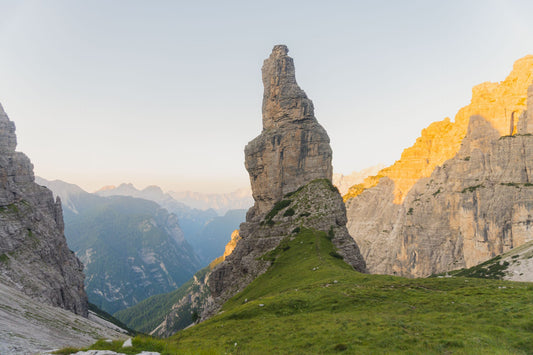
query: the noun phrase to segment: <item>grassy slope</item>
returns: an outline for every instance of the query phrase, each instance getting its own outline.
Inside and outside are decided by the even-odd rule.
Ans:
[[[166,353],[229,353],[254,354],[287,353],[301,354],[346,352],[361,353],[486,354],[533,354],[533,285],[529,283],[517,283],[494,280],[470,279],[460,277],[446,278],[408,279],[390,276],[361,274],[354,271],[341,260],[333,256],[334,248],[325,233],[304,230],[267,257],[275,257],[276,261],[269,271],[255,280],[252,284],[225,304],[222,313],[203,323],[180,332],[171,338],[159,341],[159,351]],[[135,340],[142,349],[142,343],[148,342],[153,345],[154,340],[140,337]]]

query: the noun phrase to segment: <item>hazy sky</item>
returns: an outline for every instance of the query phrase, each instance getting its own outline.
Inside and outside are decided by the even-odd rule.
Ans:
[[[140,188],[153,183],[172,190],[227,191],[250,185],[244,166],[244,145],[260,133],[262,88],[260,67],[275,44],[287,44],[295,61],[297,80],[314,103],[316,116],[329,133],[334,154],[334,170],[345,174],[379,163],[390,164],[399,158],[403,149],[413,144],[420,131],[430,123],[454,115],[459,108],[469,103],[472,86],[485,81],[502,81],[510,71],[515,60],[533,52],[533,1],[442,1],[267,1],[108,1],[44,0],[40,1],[0,0],[0,101],[17,127],[18,149],[30,156],[37,174],[48,179],[63,179],[92,191],[104,185],[131,182]]]

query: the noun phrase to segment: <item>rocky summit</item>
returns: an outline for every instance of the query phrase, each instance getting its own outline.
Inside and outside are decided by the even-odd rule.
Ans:
[[[271,55],[264,62],[262,73],[264,87],[263,104],[263,132],[245,147],[245,164],[249,173],[255,205],[247,212],[247,221],[240,226],[240,239],[232,253],[211,272],[208,283],[211,294],[211,307],[204,310],[203,318],[210,316],[227,300],[268,269],[270,262],[260,257],[278,246],[283,239],[303,228],[311,228],[328,232],[341,257],[358,271],[366,271],[365,265],[358,248],[346,230],[346,212],[338,190],[331,184],[332,172],[332,153],[327,133],[314,116],[313,103],[296,83],[293,59],[287,55],[288,49],[283,45],[275,45]]]
[[[20,152],[16,152],[16,143],[15,126],[0,105],[0,279],[5,284],[19,290],[31,297],[49,305],[61,307],[83,316],[88,316],[87,296],[84,289],[83,266],[66,244],[61,203],[59,199],[55,201],[50,190],[34,182],[33,166],[27,156]]]
[[[469,268],[532,240],[531,231],[533,207],[533,86],[519,92],[513,91],[512,100],[527,103],[527,110],[511,118],[507,132],[502,132],[501,119],[494,119],[490,112],[506,111],[486,108],[486,115],[474,115],[470,117],[466,134],[456,154],[435,168],[428,177],[418,179],[402,199],[398,202],[396,180],[383,175],[376,186],[362,191],[356,196],[347,201],[349,231],[361,247],[370,272],[392,274],[413,277],[422,277],[461,268]],[[514,81],[514,85],[522,86],[522,78]],[[507,100],[495,98],[493,104]],[[531,73],[524,75],[531,79]]]
[[[293,59],[287,55],[288,49],[283,45],[274,46],[271,56],[265,60],[262,69],[262,77],[264,89],[262,112],[263,118],[263,132],[245,147],[245,166],[249,173],[255,205],[249,210],[247,220],[259,220],[286,194],[315,179],[332,179],[332,153],[327,133],[314,116],[313,103],[298,85],[295,78],[295,71]]]

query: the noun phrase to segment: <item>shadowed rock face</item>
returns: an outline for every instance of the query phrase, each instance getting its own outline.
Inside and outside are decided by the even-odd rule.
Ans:
[[[293,59],[287,55],[288,49],[283,45],[276,45],[270,56],[264,62],[262,70],[264,88],[263,103],[263,132],[245,147],[245,166],[249,173],[255,204],[247,216],[248,220],[261,218],[286,194],[315,179],[332,179],[332,153],[327,133],[314,116],[313,104],[296,82]]]
[[[15,127],[0,105],[0,278],[3,282],[20,290],[32,297],[50,305],[61,307],[84,316],[88,315],[86,294],[84,288],[83,266],[66,244],[61,204],[59,200],[54,201],[52,192],[46,188],[38,185],[34,181],[33,165],[25,154],[15,151],[16,145]]]

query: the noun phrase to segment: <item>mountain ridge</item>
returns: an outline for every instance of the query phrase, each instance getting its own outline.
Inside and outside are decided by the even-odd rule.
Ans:
[[[512,72],[501,83],[485,83],[474,87],[472,102],[458,112],[454,124],[448,120],[433,123],[422,131],[422,135],[413,146],[405,150],[400,160],[379,172],[377,176],[367,178],[363,184],[353,186],[344,198],[347,206],[349,232],[361,247],[370,272],[415,277],[421,277],[476,265],[529,241],[531,237],[528,227],[533,203],[529,183],[532,172],[529,164],[533,141],[531,124],[533,108],[533,56],[527,56],[515,62]],[[484,114],[469,116],[467,128],[463,127],[469,114],[475,112]]]
[[[200,267],[200,261],[192,248],[185,239],[179,225],[178,218],[152,201],[126,196],[117,196],[103,197],[88,193],[75,185],[56,180],[51,183],[41,177],[38,181],[53,188],[55,193],[64,197],[71,207],[66,207],[65,219],[67,239],[85,265],[87,277],[85,282],[90,301],[109,313],[114,313],[154,294],[172,291],[190,278]]]
[[[430,175],[436,167],[441,165],[447,160],[452,158],[459,150],[462,140],[466,134],[470,116],[479,115],[485,117],[502,136],[512,133],[509,125],[513,125],[512,132],[516,130],[518,118],[526,108],[527,97],[526,92],[533,79],[533,55],[528,55],[514,62],[512,72],[502,81],[497,83],[487,82],[478,85],[473,88],[471,102],[458,111],[453,122],[448,118],[441,121],[434,122],[422,130],[421,135],[412,146],[404,150],[400,159],[390,166],[383,169],[374,176],[367,178],[363,183],[351,187],[344,197],[346,201],[359,195],[362,191],[376,186],[382,177],[387,177],[394,181],[394,202],[398,204],[402,202],[408,192],[419,179]]]

